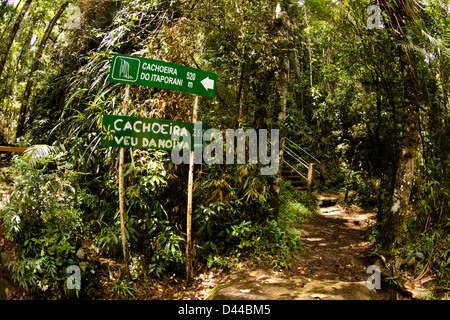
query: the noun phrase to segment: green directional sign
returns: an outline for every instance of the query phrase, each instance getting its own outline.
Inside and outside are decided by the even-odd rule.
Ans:
[[[102,120],[101,141],[101,145],[107,147],[118,147],[148,149],[164,149],[162,150],[183,149],[193,150],[197,147],[202,148],[204,143],[203,139],[205,131],[213,127],[199,123],[190,123],[175,121],[157,119],[123,116],[103,115]]]
[[[211,97],[215,97],[217,74],[210,72],[185,66],[162,61],[120,54],[116,54],[113,59],[108,80],[112,82],[137,85],[173,90]]]

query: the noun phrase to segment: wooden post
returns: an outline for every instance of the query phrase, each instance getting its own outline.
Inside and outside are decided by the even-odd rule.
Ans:
[[[127,249],[125,228],[124,209],[124,174],[123,170],[124,166],[124,158],[125,148],[120,148],[119,151],[119,211],[120,217],[121,235],[124,261],[126,270],[126,275],[129,279],[129,271],[128,254]],[[126,116],[127,114],[127,110],[130,99],[130,85],[126,85],[124,98],[123,105],[123,115]]]
[[[188,182],[188,190],[187,213],[187,230],[186,235],[187,233],[186,248],[186,283],[188,286],[191,281],[192,277],[192,243],[191,236],[192,214],[192,203],[193,183],[194,163],[194,159],[195,151],[191,150],[190,153],[189,169]],[[196,94],[195,98],[193,112],[192,121],[194,124],[197,120],[198,97]]]
[[[311,193],[312,189],[312,185],[314,180],[314,163],[310,163],[309,165],[308,172],[308,176],[307,187],[308,193]]]

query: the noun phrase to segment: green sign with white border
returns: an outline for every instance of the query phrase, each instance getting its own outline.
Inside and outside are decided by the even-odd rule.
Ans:
[[[203,147],[203,140],[204,132],[213,127],[199,123],[191,123],[167,120],[125,116],[103,115],[102,120],[101,141],[101,145],[107,147],[117,147],[147,149],[163,149],[161,150],[183,149],[194,150],[195,147]]]
[[[120,54],[115,54],[112,63],[108,80],[112,82],[152,87],[172,90],[190,93],[210,97],[215,97],[217,75],[211,72],[163,61]]]

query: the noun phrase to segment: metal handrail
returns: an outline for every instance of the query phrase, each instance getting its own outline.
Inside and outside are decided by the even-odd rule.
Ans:
[[[286,153],[303,166],[308,170],[309,170],[309,164],[302,158],[292,150],[292,149],[285,145],[284,149]],[[285,160],[287,159],[283,159],[283,163],[288,165],[291,169],[308,182],[308,178],[298,170],[292,165]],[[286,137],[286,141],[287,140],[309,156],[319,164],[320,164],[320,161],[306,151],[291,140],[290,139]],[[320,174],[319,170],[315,167],[314,170],[316,173]],[[270,139],[268,139],[269,144],[270,143]],[[269,148],[267,144],[267,149]]]
[[[309,166],[307,162],[299,156],[293,151],[289,147],[285,146],[285,151],[294,158],[294,160],[298,161],[300,163],[308,170],[309,170]],[[315,166],[314,171],[318,174],[320,174],[320,172]]]
[[[302,177],[306,180],[308,180],[306,176],[305,176],[290,164],[286,161],[284,160],[282,161],[286,164],[293,170]]]
[[[285,139],[294,145],[309,156],[317,162],[317,164],[320,164],[320,161],[313,156],[305,150],[302,148],[297,144],[288,138],[286,137]]]
[[[288,152],[287,153],[293,157],[294,159],[295,160],[300,163],[307,169],[309,169],[308,164],[305,160],[304,160],[285,144],[284,150]],[[268,140],[269,144],[271,143],[270,137]],[[266,147],[269,152],[269,146],[267,145]]]
[[[285,151],[297,161],[300,163],[307,169],[309,168],[307,163],[301,158],[290,149],[289,148],[285,146]]]

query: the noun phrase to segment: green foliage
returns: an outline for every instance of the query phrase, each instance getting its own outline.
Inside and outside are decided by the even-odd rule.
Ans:
[[[233,208],[226,216],[225,204],[220,202],[212,202],[208,207],[199,206],[197,212],[196,219],[202,222],[197,233],[197,238],[202,239],[201,234],[205,238],[204,242],[200,242],[199,254],[207,257],[207,267],[217,266],[220,270],[230,266],[241,257],[248,257],[254,264],[265,264],[275,268],[287,268],[291,265],[295,252],[302,249],[298,229],[307,219],[316,205],[316,201],[300,193],[288,183],[283,182],[280,210],[278,221],[266,216],[260,216],[259,220],[250,221],[241,215],[242,218],[238,219],[239,215],[232,215],[236,213]],[[234,220],[223,221],[228,217],[235,216]],[[246,207],[240,203],[239,208]],[[243,176],[244,182],[247,177]]]
[[[112,291],[113,295],[118,296],[125,299],[129,299],[131,298],[136,299],[135,295],[133,294],[137,292],[137,289],[133,287],[133,281],[126,280],[119,277],[113,284],[113,286]]]
[[[125,204],[127,212],[125,219],[127,241],[132,256],[140,257],[144,260],[143,274],[160,276],[168,270],[179,270],[183,268],[184,258],[182,247],[183,239],[168,215],[166,209],[168,200],[167,195],[168,176],[166,164],[169,160],[167,152],[135,150],[131,156],[131,162],[127,163],[124,170],[127,183],[125,198]],[[113,203],[102,202],[96,202],[97,206],[102,206],[103,213],[96,222],[92,230],[100,248],[113,257],[120,257],[122,253],[120,233],[120,223],[117,205],[117,181],[114,175],[108,182],[112,192],[106,195],[106,199],[111,199]]]
[[[346,175],[345,188],[341,188],[345,196],[344,199],[346,205],[356,204],[368,210],[375,208],[378,204],[380,188],[379,189],[380,183],[379,179],[375,179],[370,177],[367,177],[364,172],[352,170],[344,169]]]
[[[69,275],[65,272],[69,265],[85,264],[76,254],[83,241],[88,241],[113,258],[121,255],[120,227],[117,204],[117,190],[94,194],[99,190],[98,181],[88,179],[87,175],[75,172],[66,161],[73,158],[70,152],[56,153],[60,149],[46,146],[34,146],[24,157],[15,157],[15,165],[9,172],[17,177],[10,200],[1,215],[8,239],[13,241],[18,258],[8,264],[13,277],[18,284],[34,293],[49,293],[56,296],[64,296],[67,291],[65,281]],[[142,257],[144,262],[140,270],[143,274],[160,276],[168,270],[181,270],[184,265],[183,239],[171,222],[164,208],[165,202],[165,189],[167,185],[165,165],[168,153],[138,151],[132,155],[133,161],[127,165],[126,174],[128,185],[126,197],[128,212],[134,213],[126,215],[126,234],[132,256]],[[88,269],[82,273],[83,284],[82,288],[86,294],[93,294],[91,289],[95,281]],[[120,283],[116,287],[116,291],[126,295],[132,294],[126,284]],[[107,183],[100,188],[104,191],[116,184],[116,179],[112,177]]]
[[[397,278],[406,278],[423,279],[432,274],[433,279],[438,286],[447,287],[450,283],[450,248],[449,250],[450,241],[448,235],[450,224],[450,219],[444,225],[418,233],[413,225],[418,221],[409,221],[408,229],[416,234],[413,236],[409,237],[409,242],[403,247],[396,250],[395,260],[396,262],[393,266]]]
[[[150,250],[152,250],[152,254],[149,263],[149,273],[160,276],[170,268],[179,271],[183,267],[184,259],[184,253],[181,251],[180,244],[184,239],[173,229],[174,228],[166,224],[160,227],[161,230],[153,240],[150,246]]]
[[[266,223],[266,225],[257,225],[253,228],[252,237],[252,244],[254,245],[255,251],[253,258],[260,261],[264,264],[269,264],[270,266],[278,269],[289,268],[294,254],[299,250],[301,250],[301,245],[300,236],[291,229],[283,229],[276,220],[271,220]]]
[[[21,158],[16,157],[13,172],[18,175],[10,201],[1,214],[3,225],[6,231],[7,239],[12,240],[17,256],[17,260],[9,262],[8,266],[14,279],[18,284],[32,292],[47,291],[59,296],[63,295],[66,291],[65,281],[68,276],[65,269],[70,265],[78,264],[80,260],[75,254],[80,247],[84,234],[82,221],[83,213],[80,209],[81,200],[78,186],[73,182],[73,175],[66,175],[63,169],[50,169],[48,164],[38,170]]]
[[[408,221],[405,234],[407,241],[407,245],[399,250],[403,259],[405,264],[409,265],[409,271],[413,273],[415,277],[422,276],[430,272],[434,275],[443,286],[447,286],[450,282],[450,240],[448,236],[450,229],[450,217],[448,214],[450,206],[450,195],[448,191],[448,166],[444,166],[446,162],[439,159],[430,159],[426,170],[423,174],[424,182],[419,186],[419,190],[416,201],[414,201],[414,209],[417,213]]]
[[[264,222],[270,213],[270,209],[266,203],[272,197],[266,185],[261,180],[253,177],[259,169],[253,165],[222,165],[208,168],[198,181],[200,187],[197,193],[200,204],[194,210],[194,220],[196,233],[201,249],[199,253],[211,250],[218,252],[230,247],[233,248],[238,247],[242,249],[247,248],[251,237],[250,225]]]
[[[311,214],[313,212],[317,209],[318,205],[318,201],[316,197],[312,194],[305,193],[298,190],[291,185],[290,181],[283,179],[281,187],[281,197],[282,201],[280,205],[280,212],[279,223],[286,227],[297,227],[302,224],[305,223]]]

